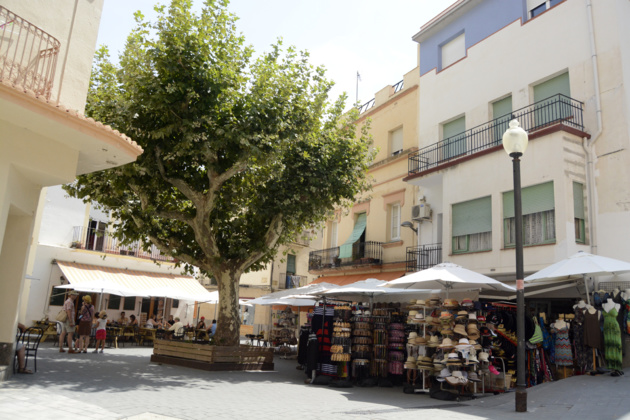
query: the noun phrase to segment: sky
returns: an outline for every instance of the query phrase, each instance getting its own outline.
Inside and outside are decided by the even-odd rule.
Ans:
[[[284,46],[293,45],[299,50],[307,50],[310,54],[310,62],[314,65],[323,65],[327,70],[327,77],[336,82],[330,96],[335,99],[344,91],[348,94],[347,108],[357,99],[357,72],[361,75],[358,84],[358,102],[362,104],[372,99],[377,91],[402,80],[403,75],[417,66],[417,44],[411,39],[419,30],[421,26],[452,4],[454,0],[232,0],[228,9],[239,17],[237,27],[257,52],[270,51],[270,46],[282,37]],[[126,38],[134,26],[133,12],[140,9],[148,21],[155,16],[153,6],[158,3],[168,4],[168,0],[105,0],[99,31],[97,45],[107,45],[112,56],[116,56],[123,51]],[[202,0],[194,0],[194,7],[200,9],[202,5]]]

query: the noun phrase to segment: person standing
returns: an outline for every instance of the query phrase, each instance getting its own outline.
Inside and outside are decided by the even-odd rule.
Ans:
[[[79,352],[87,353],[87,349],[89,342],[91,333],[92,323],[94,316],[94,307],[92,304],[91,296],[87,295],[82,297],[83,303],[81,310],[81,316],[78,329],[79,337],[79,346],[78,348]]]
[[[100,353],[103,353],[106,339],[107,314],[103,309],[100,314],[98,319],[96,321],[96,340],[95,349],[92,353],[97,353],[100,344],[101,348]]]
[[[72,338],[75,331],[75,309],[74,302],[79,293],[76,291],[69,292],[68,297],[64,304],[62,308],[67,314],[67,318],[65,322],[61,324],[61,333],[59,339],[59,352],[66,352],[63,348],[64,337],[65,339],[67,336],[68,352],[69,354],[76,353],[72,348]]]

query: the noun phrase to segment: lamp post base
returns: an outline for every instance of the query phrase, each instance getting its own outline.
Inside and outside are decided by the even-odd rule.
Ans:
[[[515,395],[515,411],[518,412],[526,412],[527,410],[527,391],[526,387],[517,387]]]

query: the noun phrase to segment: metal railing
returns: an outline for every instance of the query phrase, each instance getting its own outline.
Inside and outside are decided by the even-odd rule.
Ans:
[[[374,107],[375,103],[375,98],[372,98],[371,100],[367,102],[360,106],[359,107],[359,114],[361,114]]]
[[[394,93],[398,93],[399,92],[403,89],[404,85],[404,79],[398,82],[393,86],[394,92]]]
[[[382,242],[367,241],[365,242],[355,242],[352,247],[352,256],[348,258],[340,258],[340,247],[331,248],[309,252],[309,271],[334,268],[339,268],[345,266],[374,265],[382,264]]]
[[[278,284],[278,289],[288,289],[300,287],[307,285],[307,276],[286,274],[287,273],[280,273]]]
[[[60,42],[50,35],[28,21],[0,6],[0,77],[50,99],[52,90],[57,60],[60,48]]]
[[[406,247],[406,272],[412,272],[427,269],[432,267],[442,262],[442,243],[434,244]]]
[[[73,248],[89,250],[112,254],[131,256],[139,258],[161,261],[171,262],[175,261],[172,257],[161,254],[160,250],[152,244],[150,253],[143,250],[139,241],[136,241],[128,245],[121,245],[118,239],[110,235],[106,231],[90,227],[75,226],[73,229],[73,236],[71,246]]]
[[[509,127],[509,121],[516,118],[524,130],[531,132],[556,124],[560,124],[583,131],[583,103],[562,94],[558,94],[535,103],[453,136],[421,149],[410,154],[408,160],[408,171],[410,175],[422,172],[463,157],[473,155],[482,151],[502,144],[502,136]]]

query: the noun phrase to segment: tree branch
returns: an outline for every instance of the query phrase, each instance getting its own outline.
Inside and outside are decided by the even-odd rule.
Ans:
[[[151,213],[158,216],[158,217],[177,220],[187,224],[190,226],[193,219],[191,216],[188,216],[179,212],[175,211],[157,210],[153,209]],[[147,211],[149,203],[148,195],[143,192],[135,185],[130,184],[129,188],[139,197],[142,210]]]
[[[201,202],[202,195],[191,188],[187,183],[180,179],[168,177],[162,161],[161,158],[161,152],[158,146],[155,149],[156,164],[163,180],[169,183],[177,188],[185,197],[193,202],[197,206],[199,202]]]
[[[271,249],[275,246],[282,233],[284,227],[283,218],[283,214],[280,213],[274,216],[266,233],[265,234],[266,239],[265,244],[266,249]],[[261,258],[266,252],[255,252],[250,254],[248,258],[243,261],[242,267],[249,267]]]

